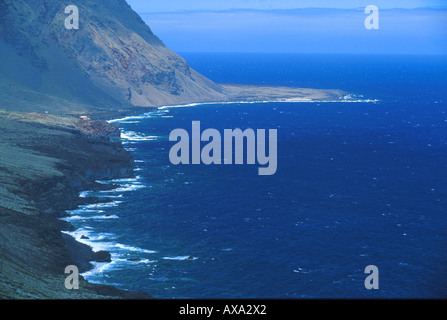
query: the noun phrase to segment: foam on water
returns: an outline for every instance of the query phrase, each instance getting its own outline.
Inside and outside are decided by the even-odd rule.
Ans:
[[[60,219],[66,221],[85,220],[101,220],[114,219],[118,219],[119,217],[115,215],[101,215],[87,216],[83,216],[75,215],[68,217],[62,218]]]
[[[89,194],[93,191],[87,191],[89,190],[80,192],[79,197],[81,198],[85,198],[89,196]]]
[[[165,110],[161,110],[161,108],[157,109],[159,110],[152,111],[141,115],[131,116],[115,119],[109,120],[106,122],[111,123],[140,123],[140,120],[143,120],[148,118],[161,117],[171,117],[165,115],[165,114],[170,111]]]
[[[193,260],[197,260],[198,258],[199,257],[185,256],[176,256],[172,257],[164,257],[161,259],[168,260],[180,261]]]
[[[135,252],[146,253],[153,254],[151,253],[155,253],[158,251],[144,249],[132,246],[125,245],[123,244],[118,243],[114,245],[114,247],[129,251]]]
[[[146,185],[139,181],[140,179],[141,181],[141,176],[135,176],[137,177],[130,178],[114,179],[105,181],[101,180],[97,180],[96,182],[102,184],[109,184],[118,185],[118,187],[113,189],[99,191],[97,196],[101,197],[101,193],[103,195],[107,195],[107,197],[112,197],[114,196],[109,196],[110,193],[118,193],[138,190],[139,189],[146,188]],[[118,195],[114,197],[122,198],[122,195]],[[119,201],[114,201],[117,202]]]
[[[333,100],[324,100],[320,101],[300,98],[292,98],[277,100],[265,100],[243,101],[237,101],[215,102],[207,102],[186,104],[174,105],[170,105],[159,107],[160,110],[168,110],[172,108],[184,108],[200,106],[213,105],[223,105],[246,104],[256,104],[279,103],[335,103],[339,102],[346,103],[344,102],[367,103],[376,103],[381,101],[377,99],[361,99],[354,95],[351,97],[344,97],[343,99]]]
[[[107,208],[116,207],[121,203],[124,201],[110,201],[112,202],[97,203],[82,205],[79,207],[82,209],[92,209]],[[106,191],[101,191],[104,192]]]
[[[134,116],[130,116],[122,118],[110,120],[106,121],[109,123],[128,122],[126,121],[141,120],[147,118],[151,116],[151,112],[140,115]]]
[[[137,247],[124,244],[116,241],[116,235],[112,233],[95,233],[92,229],[82,227],[74,231],[61,231],[64,233],[73,237],[77,241],[91,247],[94,252],[103,251],[108,251],[111,255],[111,262],[92,262],[93,268],[82,274],[87,280],[95,280],[95,277],[101,274],[105,271],[114,268],[118,265],[125,265],[148,264],[156,262],[156,260],[152,260],[141,256],[143,254],[153,254],[158,252],[156,251]]]
[[[158,138],[157,136],[153,136],[147,135],[133,131],[129,131],[121,130],[121,139],[123,139],[125,141],[137,142],[144,141],[153,141],[157,139]]]
[[[101,191],[101,193],[108,193],[119,192],[123,192],[134,191],[139,189],[146,188],[146,186],[142,184],[136,183],[134,184],[126,184],[119,187],[115,189]]]

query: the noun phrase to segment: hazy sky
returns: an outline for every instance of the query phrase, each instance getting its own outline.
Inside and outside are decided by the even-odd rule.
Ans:
[[[397,53],[420,54],[447,54],[447,0],[337,0],[216,0],[127,0],[134,10],[138,12],[153,31],[168,47],[177,52],[288,52],[311,53]],[[368,4],[375,4],[379,9],[379,30],[367,30],[363,24],[368,15],[363,11]],[[305,9],[310,7],[319,9]]]
[[[187,10],[223,10],[239,8],[264,10],[273,9],[290,9],[315,7],[324,8],[357,8],[366,6],[372,4],[384,9],[389,8],[411,8],[431,6],[446,6],[446,0],[160,0],[126,0],[136,12],[167,12]]]

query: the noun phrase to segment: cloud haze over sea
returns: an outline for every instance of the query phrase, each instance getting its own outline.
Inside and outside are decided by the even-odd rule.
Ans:
[[[322,53],[417,54],[447,54],[447,8],[384,9],[379,6],[380,14],[380,30],[367,30],[363,24],[367,16],[364,12],[365,6],[351,9],[318,8],[308,9],[286,9],[264,10],[242,9],[220,10],[163,12],[139,12],[142,18],[162,40],[169,47],[178,52],[277,52]]]
[[[330,8],[349,9],[363,7],[372,4],[378,6],[383,9],[400,8],[406,8],[435,7],[446,6],[445,0],[376,0],[372,3],[368,0],[345,0],[341,1],[327,0],[234,0],[228,0],[224,1],[218,0],[190,0],[188,1],[180,0],[158,1],[136,0],[127,0],[134,10],[141,12],[163,12],[201,10],[253,9],[262,10],[288,9],[307,8]]]

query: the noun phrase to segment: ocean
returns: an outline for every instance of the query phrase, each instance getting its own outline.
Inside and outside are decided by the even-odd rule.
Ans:
[[[118,188],[107,191],[85,191],[79,195],[103,197],[111,202],[81,206],[67,218],[77,229],[72,235],[97,250],[110,250],[112,263],[96,263],[94,269],[83,274],[88,281],[113,285],[124,289],[145,291],[159,298],[447,298],[447,56],[251,54],[183,53],[184,57],[193,68],[218,83],[277,85],[344,90],[369,99],[378,99],[376,103],[361,102],[216,104],[170,107],[117,121],[122,131],[122,142],[135,158],[136,178],[101,182],[119,184]],[[278,129],[278,162],[276,175],[258,176],[258,165],[171,165],[168,152],[175,142],[168,141],[171,130],[182,128],[190,132],[192,121],[200,121],[202,129]],[[365,266],[376,265],[379,271],[379,289],[366,290]]]

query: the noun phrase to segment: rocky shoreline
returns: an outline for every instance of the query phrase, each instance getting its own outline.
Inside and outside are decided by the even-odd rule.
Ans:
[[[96,201],[90,198],[80,199],[79,192],[86,189],[93,189],[102,187],[94,181],[133,177],[133,160],[130,154],[124,149],[119,141],[119,129],[103,121],[82,120],[48,115],[15,113],[0,111],[0,127],[2,131],[0,167],[0,298],[7,299],[151,299],[148,293],[124,291],[110,286],[89,283],[81,277],[79,290],[69,290],[65,288],[65,266],[76,265],[81,272],[91,269],[90,261],[107,259],[107,252],[94,253],[90,247],[80,243],[68,235],[64,235],[61,231],[73,229],[72,225],[59,219],[67,215],[66,210],[74,209],[82,203]]]
[[[86,190],[95,190],[106,187],[95,180],[109,180],[134,177],[132,155],[121,146],[120,129],[104,120],[130,114],[141,114],[143,109],[139,108],[129,112],[88,113],[77,117],[51,115],[46,113],[23,113],[0,110],[0,128],[2,132],[0,143],[0,245],[0,298],[21,299],[94,299],[117,298],[146,299],[153,297],[146,293],[126,291],[107,286],[92,284],[82,279],[81,290],[67,290],[64,285],[66,265],[77,265],[81,273],[93,268],[91,261],[107,261],[111,258],[108,252],[93,252],[91,248],[60,231],[73,231],[73,225],[59,218],[68,217],[66,211],[74,209],[81,205],[100,201],[95,198],[79,198],[79,192]],[[319,101],[342,100],[342,90],[319,90],[294,88],[223,85],[227,93],[226,99],[230,101],[263,100],[281,101],[291,97],[300,101]],[[153,107],[144,111],[157,109]]]

